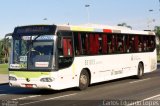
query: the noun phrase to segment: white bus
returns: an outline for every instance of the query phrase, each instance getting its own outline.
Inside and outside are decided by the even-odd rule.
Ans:
[[[124,28],[95,25],[91,26],[83,26],[61,25],[32,25],[30,26],[26,26],[16,27],[12,35],[13,41],[12,46],[12,50],[9,68],[9,82],[10,86],[15,87],[35,88],[44,89],[50,89],[59,90],[73,87],[77,87],[81,90],[86,89],[90,84],[131,76],[137,76],[137,78],[141,78],[144,73],[148,73],[156,70],[157,66],[156,48],[155,35],[153,32],[143,31],[135,31],[130,29]]]

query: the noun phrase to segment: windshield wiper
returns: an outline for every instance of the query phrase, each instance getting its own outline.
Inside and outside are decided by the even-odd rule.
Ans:
[[[33,51],[36,52],[34,51],[39,52],[37,51],[32,47],[34,42],[35,41],[37,41],[35,40],[41,36],[43,35],[38,35],[32,40],[31,41],[29,45],[29,49],[30,48],[27,52],[26,54],[28,54],[28,53]],[[32,37],[33,37],[33,36],[32,35]],[[41,53],[40,52],[40,54],[41,54]]]
[[[38,38],[43,35],[38,35],[31,41],[31,45],[35,40],[36,42],[37,38]]]

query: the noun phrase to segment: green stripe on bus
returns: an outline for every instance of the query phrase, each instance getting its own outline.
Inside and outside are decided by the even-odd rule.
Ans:
[[[19,77],[28,78],[38,78],[42,76],[49,75],[50,75],[50,72],[28,72],[20,71],[22,72],[15,71],[11,71],[13,72],[9,72],[9,74],[14,75],[16,75],[14,76],[21,78]]]

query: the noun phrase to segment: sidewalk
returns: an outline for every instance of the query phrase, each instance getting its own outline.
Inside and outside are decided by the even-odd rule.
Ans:
[[[5,84],[9,82],[8,78],[8,74],[0,74],[0,85],[3,84]]]

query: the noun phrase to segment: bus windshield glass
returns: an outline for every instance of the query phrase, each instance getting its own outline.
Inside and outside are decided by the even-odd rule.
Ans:
[[[54,35],[34,35],[30,36],[27,36],[13,37],[13,55],[12,60],[10,66],[11,69],[25,69],[29,70],[50,69],[52,68],[52,63],[54,46]]]

